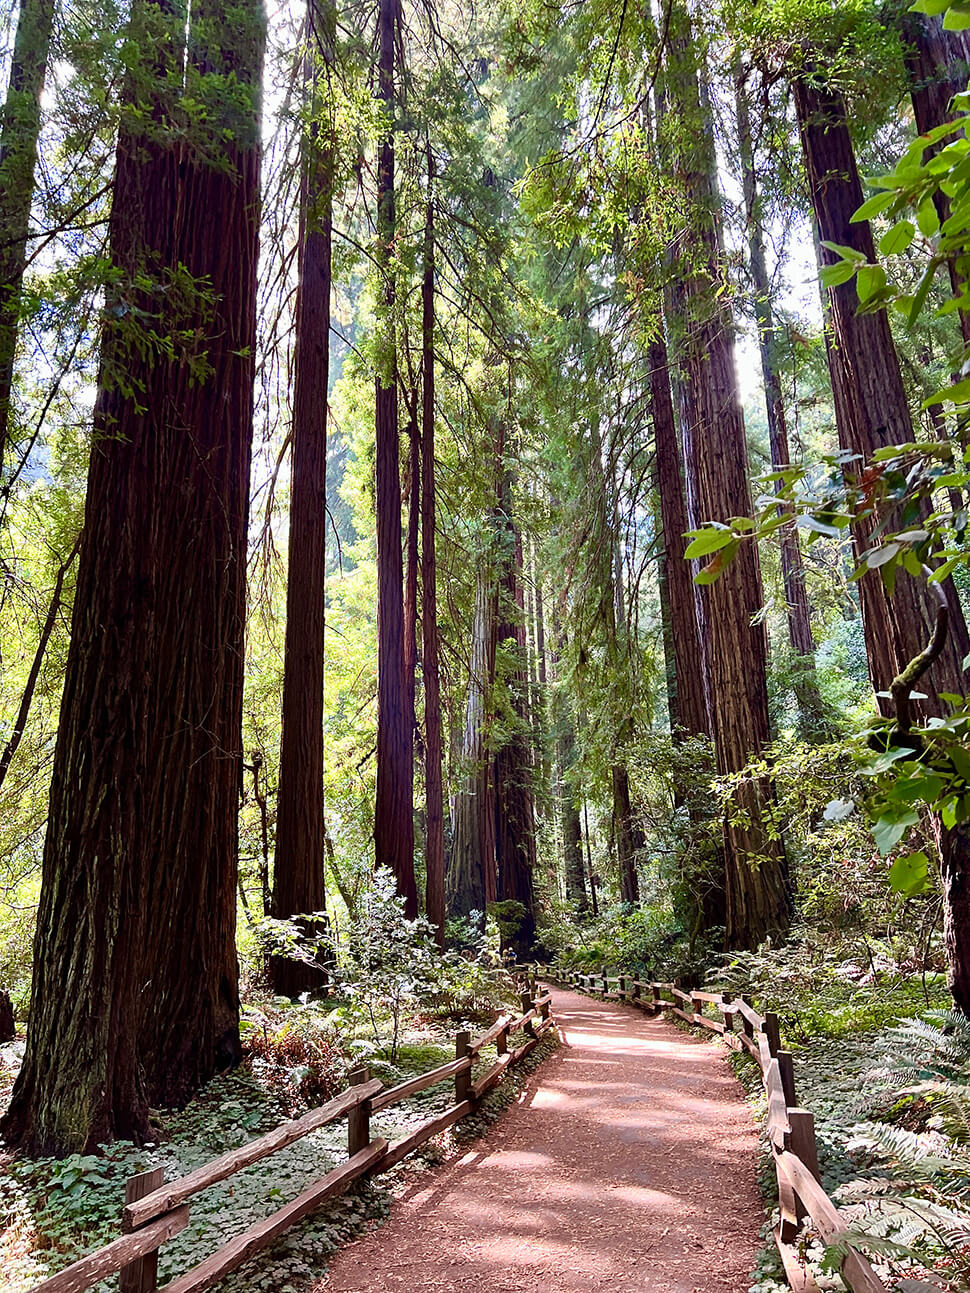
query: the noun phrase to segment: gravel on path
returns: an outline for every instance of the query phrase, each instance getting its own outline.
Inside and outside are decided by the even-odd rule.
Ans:
[[[592,1293],[741,1293],[748,1288],[764,1215],[757,1188],[758,1136],[740,1087],[720,1050],[632,1007],[598,1001],[553,988],[553,1010],[565,1044],[537,1070],[519,1100],[484,1138],[439,1168],[422,1175],[391,1208],[390,1220],[337,1254],[317,1293],[445,1293]]]

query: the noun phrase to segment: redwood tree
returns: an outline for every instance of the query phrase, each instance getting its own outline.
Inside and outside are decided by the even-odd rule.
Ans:
[[[310,123],[302,160],[297,302],[295,323],[291,485],[280,770],[272,913],[278,920],[326,909],[324,869],[325,837],[324,804],[324,709],[327,431],[330,331],[333,135],[326,70],[332,63],[336,15],[332,4],[311,0],[307,10],[306,97]],[[275,957],[270,962],[275,992],[293,997],[323,985],[323,969],[291,958]]]
[[[132,12],[130,111],[119,137],[110,229],[113,278],[106,316],[82,547],[51,791],[26,1054],[3,1129],[8,1138],[35,1151],[79,1151],[115,1135],[141,1139],[148,1131],[148,1107],[183,1101],[208,1075],[239,1057],[235,916],[237,860],[236,816],[241,775],[244,592],[255,331],[255,284],[259,195],[259,96],[264,30],[261,8],[250,0],[227,15],[213,0],[199,0],[189,15],[189,55],[183,64],[184,18],[146,0]],[[187,100],[204,106],[211,133],[196,139],[181,117],[178,69],[184,66]]]
[[[676,157],[691,199],[690,248],[677,267],[682,277],[681,365],[690,396],[690,414],[682,425],[692,523],[751,510],[744,420],[737,388],[732,318],[723,293],[720,217],[709,116],[699,91],[697,55],[685,10],[676,5],[666,84],[672,111],[665,123],[668,145]],[[766,633],[759,614],[763,601],[760,567],[755,545],[744,545],[724,575],[702,590],[702,626],[707,636],[710,708],[718,771],[723,775],[739,772],[769,741]],[[766,934],[786,929],[790,918],[790,893],[784,850],[764,824],[773,791],[765,780],[749,779],[739,785],[724,822],[725,937],[728,947],[756,945]]]
[[[399,0],[378,0],[379,94],[385,113],[384,133],[379,145],[378,168],[377,263],[383,282],[383,333],[376,380],[376,501],[377,523],[378,634],[377,779],[375,813],[375,864],[390,868],[410,919],[418,914],[414,872],[413,775],[412,749],[413,707],[410,719],[405,667],[400,467],[399,463],[398,376],[394,319],[395,297],[393,247],[395,232],[394,120],[395,104],[395,54],[399,22]]]

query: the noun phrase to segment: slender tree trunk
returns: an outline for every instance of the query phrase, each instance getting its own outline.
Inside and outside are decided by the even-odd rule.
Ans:
[[[335,12],[329,1],[311,0],[307,13],[306,91],[314,124],[304,146],[294,364],[291,491],[280,771],[272,911],[277,920],[326,910],[324,868],[324,713],[327,430],[330,328],[333,140],[329,123],[322,139],[317,119],[328,111],[325,65],[332,64]],[[275,992],[292,998],[321,987],[327,976],[322,969],[293,959],[273,957],[269,966]]]
[[[3,1128],[5,1136],[35,1152],[82,1151],[116,1135],[138,1140],[148,1133],[148,1104],[174,1104],[239,1054],[235,938],[237,863],[236,820],[240,784],[246,531],[251,435],[259,181],[259,88],[264,30],[258,5],[235,6],[230,34],[223,14],[200,2],[190,16],[189,96],[211,104],[219,157],[186,147],[175,101],[185,21],[145,2],[132,11],[132,51],[153,65],[140,68],[138,108],[119,135],[109,238],[116,276],[106,315],[84,529],[51,792],[26,1055]],[[193,307],[194,326],[158,315],[158,291],[175,271],[205,285]],[[151,319],[150,329],[192,337],[169,358],[131,335],[128,313]],[[228,112],[223,87],[228,74],[240,88]]]
[[[413,718],[409,723],[404,652],[403,580],[396,348],[394,329],[395,294],[392,245],[396,233],[394,171],[395,53],[399,16],[399,0],[380,0],[378,11],[379,93],[386,114],[385,133],[378,148],[378,265],[383,278],[384,334],[376,381],[376,481],[378,613],[378,692],[377,781],[375,816],[375,861],[391,870],[409,919],[417,915],[417,894],[414,875],[413,773]]]
[[[750,273],[752,282],[754,311],[758,332],[772,468],[777,471],[787,468],[791,461],[785,406],[777,362],[778,339],[772,309],[772,289],[767,267],[761,197],[758,186],[747,96],[740,70],[735,68],[735,87],[739,149],[746,211]],[[798,675],[793,688],[804,728],[809,735],[821,735],[826,729],[815,670],[813,639],[803,561],[797,531],[786,526],[780,533],[780,555],[790,642]]]
[[[417,658],[417,612],[420,506],[421,448],[417,419],[417,398],[415,393],[415,407],[406,430],[409,448],[407,482],[408,510],[403,612],[404,624],[404,665],[407,715],[410,731],[410,760],[413,768],[415,756],[416,716],[415,706]]]
[[[41,117],[41,97],[44,86],[52,36],[55,0],[21,0],[5,105],[0,123],[0,480],[3,471],[10,428],[10,407],[14,361],[19,330],[19,317]]]
[[[560,824],[563,838],[563,867],[566,899],[577,904],[577,912],[581,915],[588,909],[587,887],[580,813],[576,798],[577,788],[571,781],[570,775],[576,758],[576,738],[575,721],[566,687],[560,683],[553,693],[553,719],[558,769],[558,792]],[[552,657],[554,664],[558,663],[564,648],[562,628],[557,622],[555,631],[556,647]]]
[[[535,911],[534,874],[536,862],[535,818],[532,779],[533,771],[527,734],[529,727],[525,704],[527,669],[523,615],[519,592],[521,576],[519,539],[513,511],[511,469],[504,468],[500,505],[504,533],[501,537],[503,572],[500,580],[498,642],[504,651],[514,654],[519,663],[506,680],[514,720],[508,738],[495,754],[494,771],[495,848],[498,870],[498,899],[519,901],[525,912],[512,943],[518,960],[528,959],[535,940]]]
[[[751,510],[744,420],[737,389],[733,337],[734,323],[720,290],[722,280],[719,207],[709,121],[703,119],[688,18],[678,4],[668,79],[677,110],[679,160],[694,204],[692,238],[699,251],[683,269],[686,312],[683,363],[689,376],[694,407],[692,419],[684,426],[685,460],[700,518],[712,520]],[[752,623],[763,602],[759,560],[755,545],[742,545],[738,555],[717,581],[703,589],[709,645],[711,707],[718,771],[723,775],[739,772],[768,743],[767,642],[763,622]],[[764,824],[774,794],[769,782],[751,779],[737,788],[734,809],[724,820],[726,908],[724,918],[727,947],[755,946],[765,936],[788,928],[791,907],[787,867],[783,849]]]
[[[435,369],[434,324],[435,270],[433,159],[429,143],[427,151],[428,173],[428,197],[424,238],[424,269],[422,285],[422,335],[421,538],[423,676],[425,712],[426,861],[426,915],[436,929],[439,945],[444,947],[445,905],[445,885],[441,715],[437,610],[435,437]]]

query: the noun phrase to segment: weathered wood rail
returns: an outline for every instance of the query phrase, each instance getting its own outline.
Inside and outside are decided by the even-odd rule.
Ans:
[[[630,975],[603,976],[560,970],[544,965],[519,968],[545,979],[606,1000],[622,1001],[655,1014],[666,1010],[691,1025],[717,1033],[730,1048],[747,1051],[760,1067],[767,1099],[766,1133],[772,1150],[778,1181],[780,1221],[773,1232],[790,1287],[800,1293],[818,1293],[818,1284],[799,1260],[797,1240],[803,1222],[809,1217],[825,1244],[833,1244],[849,1228],[820,1182],[813,1114],[797,1103],[792,1054],[782,1049],[777,1015],[757,1012],[748,996],[681,990],[677,984],[642,980]],[[849,1248],[842,1261],[841,1276],[852,1293],[887,1293],[888,1287],[862,1255]],[[932,1290],[937,1286],[910,1280],[906,1288]]]
[[[132,1177],[127,1183],[120,1238],[87,1255],[36,1286],[33,1293],[80,1293],[119,1271],[121,1293],[156,1293],[158,1248],[188,1225],[190,1198],[318,1129],[346,1117],[348,1130],[348,1158],[305,1189],[296,1199],[235,1237],[208,1258],[163,1286],[159,1293],[198,1293],[211,1287],[329,1199],[340,1194],[360,1177],[388,1170],[434,1136],[476,1110],[483,1095],[502,1080],[506,1073],[538,1044],[545,1032],[554,1026],[549,992],[524,990],[520,1016],[504,1015],[476,1040],[466,1030],[455,1034],[456,1059],[387,1089],[363,1067],[352,1074],[348,1088],[322,1106],[208,1162],[182,1178],[166,1182],[161,1168]],[[412,1095],[453,1078],[456,1100],[447,1110],[427,1120],[393,1144],[370,1135],[370,1116]],[[473,1083],[471,1073],[480,1052],[494,1042],[497,1061]],[[525,1040],[510,1049],[509,1038],[520,1031]]]

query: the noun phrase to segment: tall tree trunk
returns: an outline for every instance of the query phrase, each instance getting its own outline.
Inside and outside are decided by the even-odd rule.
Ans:
[[[19,330],[19,317],[41,117],[41,103],[52,36],[55,0],[21,0],[5,105],[0,123],[0,480],[3,472],[10,429],[10,407],[14,361]]]
[[[496,753],[494,763],[495,848],[498,871],[498,899],[517,901],[525,910],[511,944],[519,961],[529,958],[536,937],[534,875],[536,860],[536,842],[531,753],[527,734],[529,730],[525,701],[527,674],[524,623],[519,591],[521,578],[520,543],[513,511],[511,470],[507,465],[503,473],[500,507],[503,532],[500,536],[502,568],[500,583],[497,643],[519,661],[516,668],[505,678],[513,720],[508,738]]]
[[[428,175],[428,195],[424,236],[424,268],[422,286],[422,342],[421,541],[423,677],[425,710],[426,862],[426,915],[436,929],[439,946],[444,946],[445,900],[442,744],[437,610],[435,437],[435,367],[434,322],[435,271],[433,159],[429,143],[427,151]]]
[[[386,118],[378,159],[378,267],[383,279],[383,339],[376,380],[376,488],[378,609],[378,687],[377,776],[375,815],[375,864],[390,868],[409,919],[417,915],[417,895],[414,873],[412,719],[409,723],[404,652],[403,579],[396,347],[394,320],[395,297],[393,243],[395,233],[394,122],[395,104],[395,53],[399,16],[399,0],[380,0],[378,10],[379,92]]]
[[[830,330],[828,357],[840,445],[868,462],[877,449],[889,445],[913,441],[913,425],[886,311],[860,313],[853,280],[829,290]],[[857,248],[872,262],[876,254],[868,222],[851,223],[851,216],[864,200],[841,95],[808,67],[793,82],[794,97],[811,196],[821,239]],[[878,572],[872,571],[858,581],[870,676],[876,691],[887,691],[899,668],[919,652],[931,636],[937,607],[923,581],[900,570],[892,598],[887,593]],[[951,629],[944,652],[925,680],[930,691],[963,692],[966,683],[961,661],[970,649],[966,625],[952,581],[946,583]],[[871,524],[865,521],[853,528],[857,551],[868,549]],[[836,255],[823,247],[822,264],[834,262]]]
[[[854,280],[829,290],[831,337],[827,346],[840,444],[868,462],[879,447],[912,441],[913,426],[886,312],[859,313]],[[867,222],[850,222],[863,198],[842,97],[810,66],[794,82],[794,96],[811,195],[821,238],[858,248],[872,262],[876,254]],[[890,598],[877,572],[868,572],[858,581],[870,676],[876,691],[888,690],[894,675],[930,641],[937,607],[924,582],[900,571]],[[951,987],[957,1006],[970,1014],[970,893],[966,878],[970,864],[970,829],[941,831],[945,934]],[[948,604],[950,629],[942,653],[921,683],[929,694],[924,710],[938,715],[948,710],[940,692],[964,694],[967,680],[961,662],[970,649],[967,627],[955,588],[949,580],[943,585]],[[854,526],[855,546],[860,552],[869,546],[869,523]],[[834,257],[824,248],[823,264]]]
[[[461,786],[454,799],[452,815],[452,850],[446,874],[447,907],[450,915],[458,917],[477,911],[484,914],[487,903],[496,898],[493,795],[488,737],[491,724],[491,705],[495,674],[496,618],[494,572],[491,562],[483,555],[477,572],[472,631],[469,684],[461,758]]]
[[[650,344],[647,359],[649,371],[651,413],[654,431],[656,475],[660,506],[663,543],[661,561],[662,573],[668,590],[675,685],[670,707],[671,729],[676,740],[678,731],[690,736],[710,734],[703,680],[705,667],[700,645],[695,607],[695,591],[688,562],[684,557],[688,524],[682,475],[681,456],[674,415],[666,343],[661,335]]]
[[[259,5],[235,6],[230,33],[225,15],[200,2],[192,11],[188,95],[211,105],[218,157],[185,143],[176,101],[185,19],[144,2],[132,12],[132,51],[153,62],[131,81],[142,91],[119,136],[109,237],[116,278],[106,310],[85,523],[51,790],[26,1055],[3,1128],[6,1137],[36,1152],[81,1151],[116,1135],[140,1140],[148,1133],[148,1105],[181,1102],[204,1079],[239,1056],[235,934],[237,863],[236,817],[240,784],[245,563],[255,337],[255,280],[259,198],[259,89],[264,31]],[[204,286],[187,319],[159,318],[158,300],[174,273]],[[128,316],[149,318],[151,333],[174,331],[193,339],[169,358],[132,333]],[[241,90],[227,106],[223,86],[231,74]]]
[[[766,259],[762,204],[758,185],[747,95],[740,69],[735,67],[735,85],[738,139],[746,213],[750,272],[753,292],[753,306],[758,332],[772,468],[777,471],[787,468],[791,461],[786,414],[777,361],[778,340],[772,309],[772,290]],[[787,526],[780,531],[780,554],[789,636],[797,674],[793,689],[805,732],[810,735],[821,735],[827,730],[815,670],[813,638],[803,562],[797,531]]]
[[[737,389],[733,337],[734,323],[720,290],[722,278],[719,204],[709,122],[702,112],[688,18],[678,4],[667,83],[677,110],[679,159],[694,206],[692,236],[697,252],[683,269],[686,313],[683,357],[694,405],[692,419],[683,427],[687,473],[692,482],[699,518],[716,519],[751,510],[744,420]],[[723,776],[738,772],[768,743],[767,644],[763,622],[751,623],[763,601],[758,553],[754,545],[742,545],[737,557],[716,582],[703,589],[709,646],[711,708],[718,770]],[[790,919],[790,891],[784,851],[765,824],[774,793],[769,782],[750,779],[736,790],[736,813],[725,814],[724,831],[726,909],[724,915],[727,947],[755,946],[766,935],[786,929]]]
[[[906,7],[901,16],[904,59],[917,131],[922,134],[955,117],[950,105],[954,95],[965,92],[970,72],[970,42],[966,31],[952,32],[944,29],[942,17],[913,13]],[[934,200],[941,223],[950,215],[949,202],[941,192],[936,192]],[[963,291],[955,260],[950,259],[948,269],[954,294]],[[958,314],[964,343],[970,342],[970,314],[962,310]],[[931,156],[940,151],[949,140],[942,140],[928,151]]]
[[[302,162],[298,287],[295,334],[291,491],[280,771],[272,911],[277,920],[325,910],[326,903],[324,868],[324,714],[327,431],[330,327],[333,141],[324,67],[333,62],[335,11],[329,0],[311,0],[307,13],[306,91],[312,123]],[[275,992],[292,998],[321,987],[327,977],[322,969],[290,958],[273,957],[269,966]],[[322,138],[318,121],[322,113],[327,121]]]

